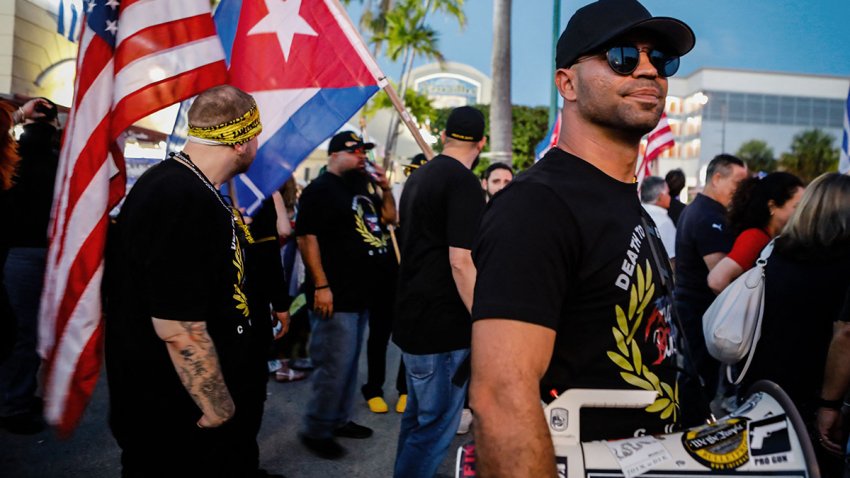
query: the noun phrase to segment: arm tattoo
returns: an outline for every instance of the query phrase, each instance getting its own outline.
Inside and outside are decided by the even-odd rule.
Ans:
[[[169,344],[169,350],[176,369],[185,388],[199,407],[205,414],[227,419],[234,413],[235,409],[231,396],[224,381],[215,347],[206,331],[206,324],[202,322],[180,322],[181,327],[186,331],[187,340],[183,340],[179,343]]]

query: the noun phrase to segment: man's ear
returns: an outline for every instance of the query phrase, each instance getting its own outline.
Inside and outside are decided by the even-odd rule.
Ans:
[[[482,138],[478,143],[478,148],[483,151],[484,148],[487,142],[487,137],[486,135],[482,137]]]
[[[554,81],[556,87],[557,87],[561,97],[566,101],[576,101],[576,92],[575,83],[577,80],[576,70],[571,68],[564,68],[556,70]]]

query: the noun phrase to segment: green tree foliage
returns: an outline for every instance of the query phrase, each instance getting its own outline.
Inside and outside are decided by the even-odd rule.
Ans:
[[[750,171],[756,172],[760,171],[768,173],[775,171],[778,165],[774,155],[773,149],[769,147],[765,141],[755,139],[744,143],[738,150],[736,155],[746,163]]]
[[[426,120],[431,120],[435,114],[435,110],[432,105],[430,100],[427,96],[409,88],[405,93],[404,104],[407,109],[419,124],[425,124]],[[370,101],[364,110],[364,114],[367,118],[371,118],[380,109],[394,109],[388,95],[383,92],[378,92]]]
[[[514,105],[512,109],[513,127],[513,166],[516,171],[524,170],[533,164],[535,155],[534,148],[544,137],[548,131],[548,107],[533,107]],[[431,119],[431,126],[433,134],[438,135],[440,131],[445,129],[446,122],[451,109],[436,109]],[[485,134],[489,134],[490,129],[489,120],[489,105],[471,105],[483,113],[485,120]],[[479,175],[489,164],[489,160],[483,158],[475,171]],[[442,145],[438,143],[435,148],[438,151],[442,149]],[[484,151],[489,152],[489,145],[486,145]]]
[[[833,147],[835,137],[818,129],[802,131],[793,138],[790,152],[782,154],[780,161],[781,169],[796,175],[807,183],[823,173],[837,171],[839,156],[839,149]]]

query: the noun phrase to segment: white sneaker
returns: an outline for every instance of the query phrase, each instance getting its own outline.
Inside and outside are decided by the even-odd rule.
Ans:
[[[471,410],[465,407],[462,412],[461,418],[456,434],[460,435],[468,433],[470,429],[471,425],[473,421],[473,415]]]

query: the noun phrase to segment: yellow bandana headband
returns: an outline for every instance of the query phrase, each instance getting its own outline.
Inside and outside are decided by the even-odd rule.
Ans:
[[[255,102],[248,111],[238,118],[229,121],[219,125],[206,127],[197,127],[190,124],[188,132],[189,139],[199,139],[197,142],[205,144],[214,144],[234,145],[246,143],[261,133],[262,127],[258,109]]]

